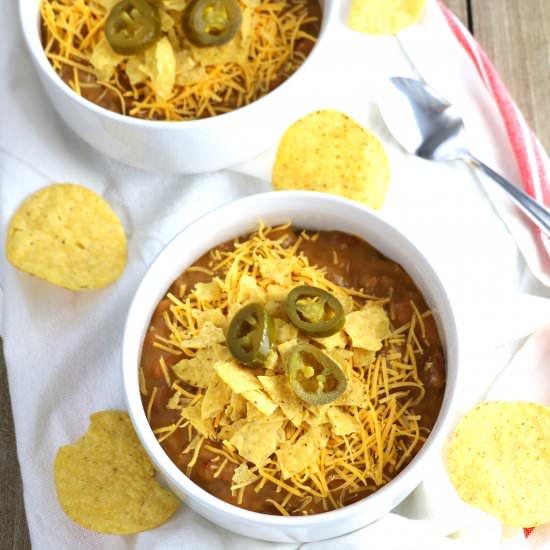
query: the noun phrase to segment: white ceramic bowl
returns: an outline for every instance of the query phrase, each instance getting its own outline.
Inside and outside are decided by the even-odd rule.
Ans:
[[[458,343],[454,315],[444,288],[435,272],[423,255],[407,238],[370,209],[357,203],[326,194],[288,191],[258,194],[234,202],[208,213],[187,227],[172,240],[156,258],[144,277],[135,295],[129,311],[124,336],[122,357],[124,386],[130,415],[137,433],[146,450],[172,489],[187,505],[206,518],[225,528],[244,535],[273,541],[302,542],[331,538],[354,530],[376,520],[400,503],[421,481],[428,455],[437,450],[446,432],[452,400],[456,385],[458,358]],[[270,225],[290,221],[298,227],[325,230],[340,230],[363,238],[388,257],[400,263],[417,284],[433,311],[443,340],[447,362],[447,384],[441,411],[431,434],[420,452],[399,475],[378,491],[362,500],[341,509],[307,517],[281,517],[247,511],[222,501],[197,486],[178,469],[161,448],[148,424],[141,401],[138,382],[138,368],[143,340],[153,312],[173,280],[201,255],[218,244],[253,231],[260,218]]]
[[[82,98],[60,79],[48,61],[42,47],[39,29],[39,0],[18,0],[23,34],[35,66],[48,96],[61,117],[87,143],[109,156],[138,168],[163,172],[196,173],[217,170],[247,160],[267,149],[287,126],[307,112],[311,92],[309,84],[311,72],[322,71],[322,52],[327,30],[338,15],[338,0],[319,0],[323,10],[323,21],[320,35],[316,45],[302,66],[288,79],[272,92],[249,105],[228,113],[205,119],[181,122],[147,121],[114,113]]]

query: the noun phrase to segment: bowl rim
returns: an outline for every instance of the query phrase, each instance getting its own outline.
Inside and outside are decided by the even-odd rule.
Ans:
[[[434,451],[445,435],[451,420],[458,383],[459,341],[455,315],[447,293],[437,273],[424,255],[402,232],[376,212],[365,206],[350,200],[324,193],[305,191],[270,191],[249,196],[228,203],[206,213],[184,227],[166,244],[149,265],[137,288],[128,311],[123,335],[122,354],[123,385],[129,414],[137,434],[148,454],[158,468],[161,475],[166,477],[191,500],[198,500],[208,508],[218,510],[233,519],[274,528],[298,528],[315,526],[319,521],[337,521],[359,512],[374,499],[400,494],[400,479],[419,477],[425,462],[425,456]],[[146,417],[141,401],[138,382],[137,366],[133,361],[136,349],[138,362],[147,325],[140,328],[140,335],[136,334],[132,326],[133,313],[140,308],[147,282],[152,276],[160,258],[172,255],[179,240],[183,239],[190,228],[208,221],[225,219],[224,211],[238,209],[245,203],[263,202],[270,207],[278,201],[283,201],[288,197],[295,201],[321,201],[345,209],[354,209],[379,222],[396,235],[423,261],[431,279],[437,287],[441,300],[437,305],[439,310],[445,310],[445,326],[438,329],[444,329],[446,352],[447,383],[442,404],[433,428],[421,449],[404,469],[380,489],[358,501],[338,509],[307,516],[277,516],[248,510],[226,502],[206,491],[192,481],[170,459],[154,436]],[[166,291],[172,281],[162,281],[162,292]],[[153,282],[157,291],[160,286],[158,279]],[[251,219],[249,224],[252,228],[258,219]],[[153,312],[158,301],[153,303]]]
[[[40,28],[36,29],[34,24],[29,17],[24,17],[24,5],[34,0],[18,0],[18,6],[20,27],[28,50],[33,61],[39,68],[40,74],[46,78],[59,91],[68,99],[93,113],[117,123],[128,124],[133,127],[178,130],[183,126],[187,128],[206,128],[213,124],[226,123],[231,123],[235,117],[244,113],[253,116],[257,110],[263,108],[269,109],[271,103],[276,103],[279,99],[285,102],[285,93],[296,81],[296,75],[312,65],[319,57],[329,29],[338,13],[338,0],[319,0],[322,11],[321,29],[315,45],[304,61],[301,66],[276,88],[265,95],[252,102],[234,110],[205,118],[180,121],[154,120],[143,119],[115,112],[100,106],[76,93],[57,73],[49,62],[42,46],[40,38]],[[36,0],[36,11],[35,15],[40,16],[40,0]]]

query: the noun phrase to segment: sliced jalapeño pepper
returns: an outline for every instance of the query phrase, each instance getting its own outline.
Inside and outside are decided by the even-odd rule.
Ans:
[[[114,51],[122,55],[133,55],[144,51],[154,44],[161,36],[161,27],[159,9],[145,0],[123,0],[112,7],[105,24],[105,37]]]
[[[290,386],[299,398],[311,405],[322,405],[333,401],[343,393],[347,386],[347,380],[344,373],[340,367],[333,359],[311,344],[302,343],[295,346],[289,355],[287,369]]]
[[[337,298],[325,290],[315,287],[306,285],[302,285],[291,290],[287,297],[286,304],[286,310],[289,320],[298,328],[312,336],[319,337],[324,337],[329,336],[339,331],[344,325],[345,317],[342,305]]]
[[[192,0],[184,12],[183,19],[183,27],[186,35],[190,42],[197,46],[204,47],[209,47],[222,45],[230,41],[239,30],[241,23],[241,12],[238,0]]]
[[[271,349],[274,333],[273,321],[271,317],[262,305],[258,303],[250,303],[239,310],[232,319],[229,325],[226,338],[227,344],[230,351],[234,358],[245,366],[253,368],[261,367],[265,361]]]

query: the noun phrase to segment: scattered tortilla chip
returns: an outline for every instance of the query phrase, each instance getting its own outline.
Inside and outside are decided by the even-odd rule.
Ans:
[[[198,334],[195,336],[186,340],[182,341],[181,346],[194,349],[199,349],[208,348],[214,344],[225,342],[225,336],[223,330],[219,327],[215,326],[212,322],[206,321],[200,329]]]
[[[209,282],[197,282],[194,288],[194,293],[197,299],[202,302],[216,302],[222,299],[222,291],[219,282],[216,280]]]
[[[230,443],[234,445],[237,450],[242,457],[259,467],[263,466],[271,454],[273,454],[277,448],[279,438],[277,434],[283,423],[283,420],[277,420],[265,422],[258,421],[245,423],[231,438]]]
[[[451,480],[461,498],[466,502],[498,518],[503,524],[518,527],[532,527],[550,522],[550,408],[528,402],[487,402],[479,405],[461,420],[451,440],[448,458],[448,469]]]
[[[38,191],[26,199],[13,216],[9,224],[6,243],[6,256],[14,267],[59,286],[73,290],[98,289],[113,283],[121,274],[127,263],[127,242],[121,222],[106,201],[94,192],[82,186],[74,184],[53,184]]]
[[[235,470],[232,479],[232,483],[231,490],[235,490],[241,487],[247,486],[249,484],[257,480],[259,476],[251,472],[246,463],[241,463]]]
[[[279,318],[274,318],[274,341],[276,344],[280,344],[290,340],[296,339],[298,335],[298,329],[293,325]]]
[[[340,405],[355,406],[363,408],[367,407],[369,402],[368,389],[364,381],[356,378],[350,378],[348,382],[347,388],[339,398],[332,403],[335,405]]]
[[[225,361],[231,358],[229,350],[224,346],[214,343],[211,347],[198,349],[195,356],[189,359],[183,359],[171,367],[177,377],[187,383],[198,388],[207,388],[215,376],[214,366],[218,363]]]
[[[349,313],[346,317],[344,328],[345,332],[350,336],[354,347],[368,350],[377,351],[382,348],[382,341],[390,335],[390,323],[388,315],[382,306],[374,303],[369,302],[360,310]]]
[[[94,68],[97,79],[101,81],[109,81],[114,72],[116,67],[121,63],[125,56],[116,53],[110,46],[106,39],[102,38],[94,48],[90,56],[89,60]]]
[[[345,435],[359,431],[360,427],[360,423],[351,415],[345,412],[340,407],[330,407],[327,411],[327,415],[330,421],[334,434],[339,435]]]
[[[273,401],[280,406],[283,413],[296,427],[299,427],[302,421],[304,413],[303,403],[291,389],[286,375],[276,375],[274,376],[259,376],[258,379]]]
[[[302,189],[337,194],[366,204],[376,210],[381,207],[385,197],[390,178],[389,161],[383,146],[378,138],[343,113],[332,110],[322,110],[310,114],[294,123],[288,128],[280,141],[272,174],[273,185],[275,189]]]
[[[97,532],[123,535],[136,533],[157,527],[169,519],[179,506],[179,501],[174,495],[156,482],[154,467],[136,436],[127,413],[120,411],[102,411],[92,415],[88,432],[74,443],[60,448],[55,458],[54,473],[58,498],[65,513],[79,525]]]
[[[253,404],[263,415],[267,416],[271,416],[279,406],[276,404],[260,390],[251,390],[242,393],[242,395],[245,399]]]
[[[395,34],[414,23],[418,20],[423,10],[426,0],[352,0],[352,4],[348,17],[348,23],[349,27],[357,31],[369,34],[382,35]]]
[[[361,368],[369,365],[373,363],[376,357],[375,351],[371,350],[367,350],[359,348],[355,348],[353,351],[353,365],[357,368]]]
[[[330,336],[321,338],[312,338],[320,344],[327,350],[332,350],[336,348],[345,348],[347,343],[347,338],[346,333],[342,330]]]
[[[261,389],[261,385],[257,378],[251,370],[241,366],[234,361],[228,361],[217,365],[216,365],[215,369],[219,377],[236,393],[241,394],[248,391]]]
[[[233,422],[242,418],[246,415],[247,409],[247,402],[242,395],[232,392],[230,398],[230,402],[226,410],[226,413],[229,419]]]
[[[282,445],[276,454],[278,458],[284,480],[302,472],[307,468],[316,468],[320,449],[326,445],[329,437],[329,429],[325,426],[317,426],[311,428],[294,443],[289,442]]]
[[[240,279],[237,300],[241,304],[246,304],[250,302],[254,302],[265,303],[266,292],[257,285],[255,277],[244,275]]]
[[[182,417],[190,421],[191,425],[202,435],[208,438],[212,431],[212,427],[210,419],[203,418],[200,403],[198,405],[194,405],[183,408],[180,413]]]
[[[208,419],[214,417],[224,410],[226,406],[230,403],[232,393],[230,387],[219,378],[215,377],[213,381],[209,384],[207,389],[201,402],[201,415],[202,419]]]
[[[166,35],[145,52],[145,63],[139,67],[141,71],[148,75],[151,80],[151,86],[157,96],[158,100],[163,101],[170,98],[175,83],[176,73],[176,57],[171,43]]]

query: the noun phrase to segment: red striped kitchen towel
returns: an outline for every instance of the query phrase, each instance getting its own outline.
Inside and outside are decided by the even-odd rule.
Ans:
[[[523,186],[527,193],[546,206],[550,208],[550,175],[547,168],[548,164],[548,156],[537,138],[527,124],[523,116],[508,92],[498,73],[484,51],[470,33],[443,2],[439,1],[439,5],[450,28],[460,44],[474,64],[482,80],[494,98],[499,111],[503,120],[518,167]],[[533,228],[537,233],[542,248],[550,260],[550,239],[537,228]]]
[[[522,114],[511,97],[497,71],[485,52],[471,34],[441,0],[439,4],[447,22],[453,33],[474,64],[485,85],[493,96],[503,120],[519,170],[523,186],[527,193],[540,202],[550,207],[550,177],[543,161],[546,153],[539,141],[527,124]],[[550,239],[536,228],[542,245],[550,257]],[[534,528],[524,528],[526,538],[530,535]]]

